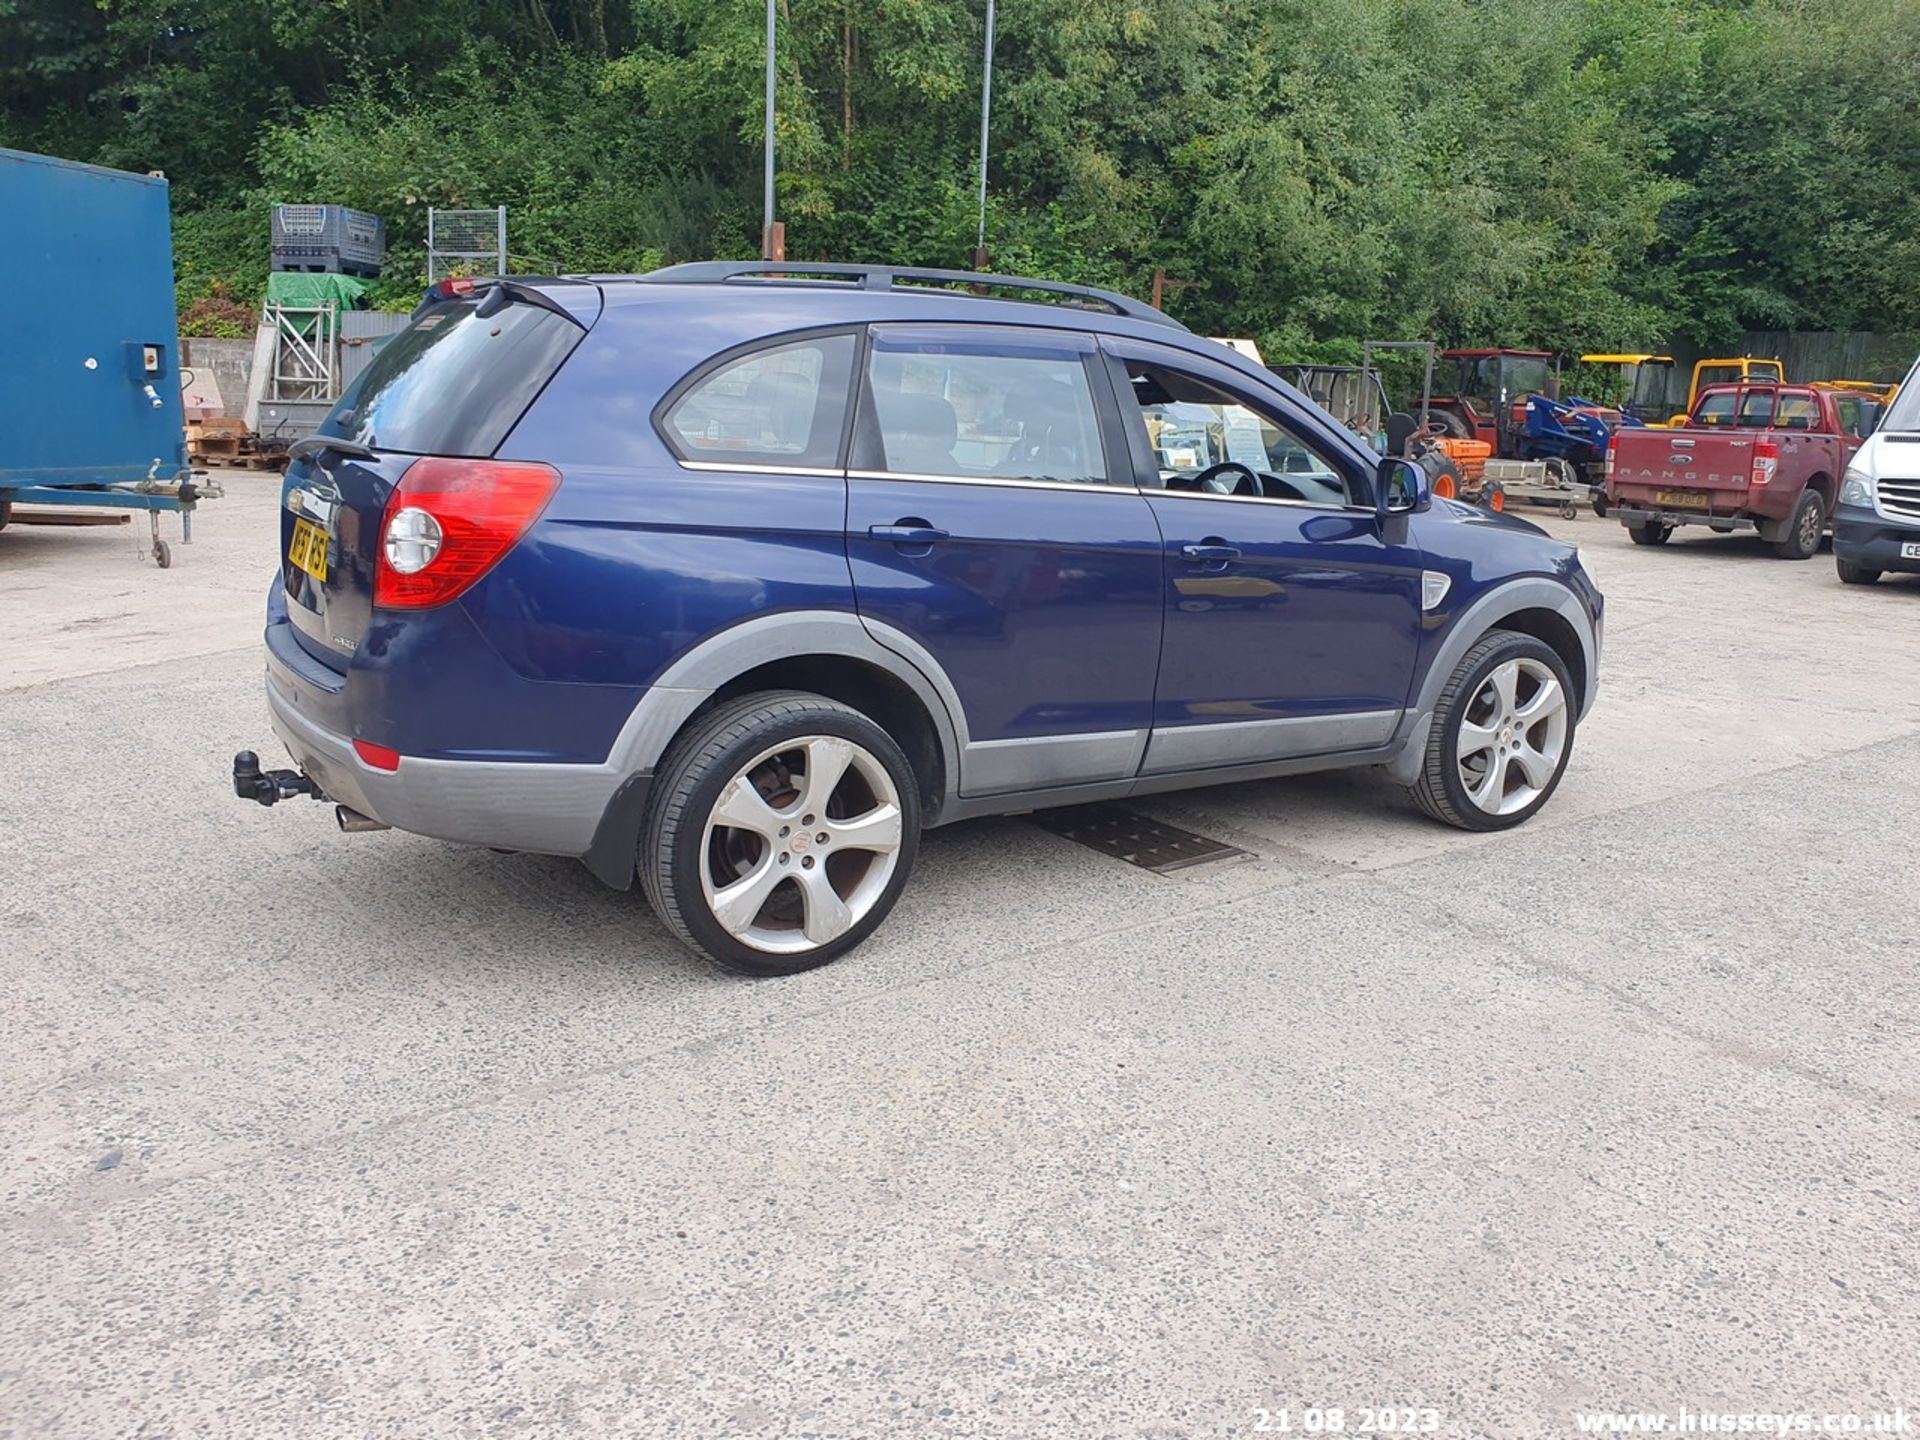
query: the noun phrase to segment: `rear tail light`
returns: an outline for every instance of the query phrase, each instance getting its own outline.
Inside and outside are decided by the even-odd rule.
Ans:
[[[356,738],[352,743],[354,751],[360,760],[371,768],[392,772],[397,771],[401,758],[400,754],[394,749]]]
[[[406,470],[388,501],[382,521],[374,589],[374,604],[389,608],[426,608],[447,603],[471,587],[526,533],[556,490],[560,475],[550,467],[540,464],[431,457],[418,460]]]
[[[1614,477],[1617,465],[1618,434],[1609,437],[1605,453],[1604,471],[1606,478],[1610,479]]]
[[[1778,461],[1778,447],[1776,442],[1768,440],[1755,442],[1750,479],[1750,485],[1760,487],[1770,483],[1776,472]]]

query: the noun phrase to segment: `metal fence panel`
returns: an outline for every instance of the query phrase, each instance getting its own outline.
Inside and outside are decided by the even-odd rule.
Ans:
[[[505,274],[508,270],[506,247],[506,206],[483,210],[454,210],[430,208],[428,214],[427,277],[430,283],[462,269],[486,274]]]

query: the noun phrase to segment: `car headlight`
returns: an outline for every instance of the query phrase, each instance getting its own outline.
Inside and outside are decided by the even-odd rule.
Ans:
[[[1860,469],[1849,467],[1845,472],[1838,503],[1872,509],[1874,484],[1872,477]]]

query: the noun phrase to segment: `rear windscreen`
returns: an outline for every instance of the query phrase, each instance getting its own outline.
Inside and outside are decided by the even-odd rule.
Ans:
[[[483,315],[481,306],[471,300],[437,304],[385,344],[345,394],[318,433],[353,440],[384,451],[474,457],[491,455],[585,332],[575,321],[527,300],[507,303]]]

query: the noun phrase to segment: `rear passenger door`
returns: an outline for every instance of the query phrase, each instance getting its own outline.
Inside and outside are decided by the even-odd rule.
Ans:
[[[848,490],[848,549],[859,611],[878,641],[943,671],[958,692],[968,732],[960,788],[972,795],[1129,778],[1137,768],[1149,728],[1161,630],[1161,544],[1152,514],[1136,487],[1110,410],[1095,403],[1098,355],[1092,338],[1082,333],[1011,325],[886,325],[871,326],[862,362]]]

